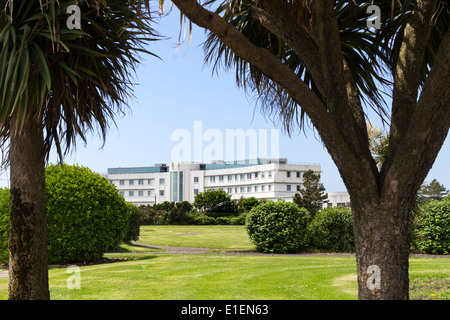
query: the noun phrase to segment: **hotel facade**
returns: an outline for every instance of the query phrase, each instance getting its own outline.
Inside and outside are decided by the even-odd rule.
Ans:
[[[294,196],[303,186],[303,173],[308,170],[312,170],[316,173],[321,173],[321,168],[319,164],[291,164],[285,159],[257,159],[244,161],[226,162],[218,161],[208,164],[189,162],[173,162],[168,165],[164,164],[157,164],[151,167],[109,168],[106,177],[119,191],[126,201],[133,203],[138,206],[159,203],[166,201],[178,202],[183,201],[193,202],[196,194],[209,189],[218,189],[226,191],[234,199],[254,197],[258,199],[276,200],[281,198],[291,202]],[[324,202],[323,207],[346,206],[350,201],[347,192],[328,192],[328,200]]]

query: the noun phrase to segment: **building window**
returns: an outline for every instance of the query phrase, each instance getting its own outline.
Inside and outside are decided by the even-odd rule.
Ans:
[[[223,181],[224,180],[224,176],[219,176],[219,181]]]
[[[272,171],[269,171],[268,173],[268,177],[271,178],[272,176]]]
[[[129,180],[129,185],[134,185],[134,180]]]
[[[232,181],[232,175],[228,175],[228,181]]]
[[[199,182],[199,178],[198,177],[194,177],[194,183],[198,183]]]
[[[152,180],[155,180],[153,179],[148,179],[148,185],[152,185]]]
[[[286,188],[287,191],[291,191],[291,185],[287,185]]]
[[[227,192],[230,193],[232,193],[232,188],[227,188]]]
[[[263,172],[265,171],[261,172],[261,177],[264,178],[265,178],[265,172]]]
[[[134,191],[129,191],[129,195],[130,197],[134,196]]]
[[[124,196],[124,191],[119,191],[119,194],[123,196]]]
[[[297,179],[298,178],[302,177],[301,176],[301,172],[297,171],[299,172],[296,172]]]
[[[164,190],[160,190],[159,193],[162,197],[164,194]]]
[[[345,207],[345,203],[337,203],[336,206],[339,207]]]
[[[247,188],[247,192],[251,192],[251,186],[248,186]]]
[[[215,176],[211,176],[210,178],[210,182],[214,182],[215,180]]]
[[[197,195],[199,193],[199,189],[194,189],[194,195]]]
[[[297,185],[296,188],[297,191],[301,191],[301,185]]]
[[[250,173],[247,174],[247,179],[250,180],[252,179],[252,174]]]
[[[119,183],[120,185],[124,185],[125,184],[124,180],[120,180]]]
[[[286,172],[287,176],[287,177],[291,177],[291,172],[289,171]]]
[[[164,184],[165,183],[165,179],[164,178],[160,178],[160,184]]]
[[[148,196],[151,196],[151,191],[148,191]]]
[[[240,192],[243,193],[245,192],[245,187],[240,187]]]
[[[272,185],[268,185],[268,190],[271,191],[272,189]]]
[[[239,175],[235,174],[235,181],[238,181],[238,176]]]
[[[330,207],[328,208],[332,207],[332,203],[328,202],[330,203],[327,203],[327,207]]]
[[[255,192],[258,192],[258,186],[255,186],[254,189]]]
[[[245,175],[244,174],[240,174],[240,180],[244,180],[245,179]]]
[[[143,179],[139,179],[138,182],[139,185],[143,185],[144,184],[144,180]]]
[[[261,191],[265,191],[265,186],[263,184],[261,187]]]
[[[141,196],[145,195],[144,194],[144,192],[142,191],[138,191],[138,195]]]

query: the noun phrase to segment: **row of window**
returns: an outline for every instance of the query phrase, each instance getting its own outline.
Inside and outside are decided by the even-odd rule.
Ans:
[[[264,172],[256,172],[244,174],[224,175],[214,176],[210,176],[210,182],[221,181],[225,181],[225,177],[227,177],[227,181],[241,181],[245,180],[259,179],[259,177],[264,178],[266,177],[271,178],[272,176],[272,172],[270,171],[266,172],[262,171]],[[286,176],[287,178],[294,177],[292,172],[290,171],[286,171]],[[302,178],[302,172],[298,171],[294,173],[297,178]],[[198,177],[194,177],[194,182],[198,182]]]
[[[139,179],[135,180],[131,179],[127,180],[119,180],[119,185],[123,186],[124,184],[125,186],[125,182],[128,181],[128,185],[135,185],[135,182],[137,182],[137,185],[144,185],[145,183],[148,185],[154,185],[154,180],[156,179],[152,178],[154,179]],[[160,184],[164,184],[165,183],[165,179],[164,178],[160,178],[159,181]],[[113,180],[110,180],[110,183],[113,184]]]
[[[120,194],[123,196],[127,195],[127,196],[131,197],[138,196],[140,197],[145,195],[146,196],[155,196],[155,192],[150,190],[146,191],[142,191],[138,190],[137,191],[131,190],[129,191],[119,191],[119,195]],[[164,195],[164,190],[159,190],[159,195],[162,196]]]
[[[245,180],[258,179],[259,177],[264,178],[266,177],[271,178],[273,173],[270,171],[266,172],[258,172],[243,174],[226,175],[228,181],[241,181]],[[141,179],[133,180],[135,179],[123,180],[119,180],[119,185],[124,186],[127,180],[129,185],[135,185],[136,182],[138,186],[139,185],[154,185],[154,178],[152,179]],[[218,175],[220,176],[210,176],[210,181],[215,182],[217,177],[217,181],[225,181],[225,175]],[[286,171],[286,177],[292,177],[292,171]],[[165,179],[160,177],[159,184],[165,184]],[[301,178],[301,172],[297,170],[296,175],[297,178]],[[199,183],[199,177],[194,177],[194,183]],[[110,180],[111,185],[113,182],[113,180]]]
[[[272,185],[268,184],[270,185],[263,185],[249,186],[243,187],[245,186],[237,187],[220,188],[216,188],[224,191],[226,190],[229,194],[238,193],[262,192],[270,191],[274,190],[272,189]],[[293,191],[292,185],[286,185],[286,191]],[[296,191],[300,191],[301,187],[301,185],[297,185],[296,187]],[[198,194],[198,189],[194,189],[194,194]]]

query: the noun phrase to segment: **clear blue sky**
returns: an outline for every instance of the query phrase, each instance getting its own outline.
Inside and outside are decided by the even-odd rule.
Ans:
[[[210,66],[204,64],[204,54],[201,45],[205,38],[205,32],[201,29],[194,27],[190,46],[186,43],[176,50],[180,28],[178,12],[175,8],[168,17],[164,17],[154,28],[161,34],[170,39],[154,42],[149,46],[149,50],[160,56],[161,60],[148,56],[144,56],[136,76],[135,98],[127,115],[116,117],[117,127],[111,126],[104,147],[97,135],[88,135],[88,144],[79,143],[76,149],[65,159],[66,163],[86,166],[99,173],[106,173],[109,167],[150,166],[156,163],[170,163],[172,150],[178,143],[170,140],[172,133],[177,129],[183,128],[193,133],[194,121],[202,121],[203,132],[209,129],[217,129],[225,135],[226,129],[271,129],[277,128],[278,123],[274,123],[260,113],[251,94],[247,94],[236,86],[234,72],[221,71],[218,75],[212,75]],[[279,157],[288,158],[289,162],[320,163],[322,170],[322,180],[327,191],[346,191],[337,169],[315,132],[310,129],[303,133],[298,133],[290,138],[280,131]],[[450,154],[450,143],[447,139],[426,181],[430,181],[435,178],[450,189],[450,175],[448,169]],[[2,187],[6,184],[7,174],[2,174]],[[56,162],[57,158],[52,154],[50,162]],[[379,119],[372,119],[376,124]]]

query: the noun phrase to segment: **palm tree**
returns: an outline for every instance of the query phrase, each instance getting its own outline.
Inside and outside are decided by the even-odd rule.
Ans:
[[[188,19],[211,32],[205,44],[206,59],[214,68],[236,69],[237,84],[256,93],[263,111],[279,119],[285,130],[290,133],[303,128],[307,121],[311,122],[336,165],[351,197],[356,246],[359,299],[407,299],[409,295],[408,259],[409,255],[409,223],[416,193],[431,167],[448,133],[450,122],[449,92],[450,72],[450,9],[446,0],[369,1],[317,0],[211,0],[201,4],[195,0],[171,0]],[[369,107],[376,111],[389,128],[387,152],[379,168],[370,149],[366,120]],[[368,6],[373,3],[380,7],[380,29],[368,29]],[[385,94],[391,96],[392,104],[384,98]]]
[[[109,125],[117,113],[123,112],[132,93],[132,77],[139,60],[139,53],[148,53],[143,46],[156,38],[150,24],[150,10],[148,1],[128,0],[82,0],[78,1],[36,0],[19,1],[9,0],[0,0],[0,107],[0,137],[1,145],[9,148],[9,161],[11,180],[11,214],[9,248],[10,252],[9,275],[9,299],[49,299],[47,252],[46,199],[44,169],[51,147],[55,146],[61,160],[75,143],[77,136],[86,141],[86,132],[97,130],[104,139]],[[81,29],[68,28],[68,7],[75,4],[81,11]]]

